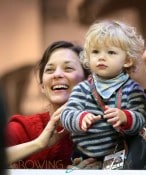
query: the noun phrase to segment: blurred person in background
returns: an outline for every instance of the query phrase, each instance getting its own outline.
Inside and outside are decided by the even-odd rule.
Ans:
[[[143,60],[145,64],[145,73],[146,71],[146,51],[145,49],[143,56]],[[146,94],[146,86],[144,89],[144,90]]]
[[[6,158],[5,145],[4,130],[6,122],[6,107],[3,94],[3,90],[0,85],[0,175],[5,175],[6,173]]]

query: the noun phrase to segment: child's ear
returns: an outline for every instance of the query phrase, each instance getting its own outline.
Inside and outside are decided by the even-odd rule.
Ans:
[[[132,66],[134,61],[133,60],[132,58],[127,58],[123,67],[126,68],[131,67]]]

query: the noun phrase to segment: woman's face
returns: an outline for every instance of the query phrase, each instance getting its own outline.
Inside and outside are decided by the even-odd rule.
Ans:
[[[47,97],[50,103],[54,106],[60,106],[65,103],[68,99],[73,87],[78,83],[86,78],[84,76],[83,70],[79,61],[79,58],[76,53],[75,54],[72,50],[68,49],[61,48],[54,51],[51,55],[45,67],[42,79],[43,80],[42,87],[42,91]]]

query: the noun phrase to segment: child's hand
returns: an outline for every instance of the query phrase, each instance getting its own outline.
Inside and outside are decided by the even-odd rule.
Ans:
[[[127,123],[127,118],[124,112],[121,110],[117,108],[111,108],[107,106],[106,107],[106,111],[105,109],[103,118],[108,120],[107,121],[107,122],[112,124],[114,128],[118,128],[118,127]]]
[[[83,131],[87,131],[87,130],[92,124],[102,118],[101,117],[100,115],[96,116],[90,113],[89,113],[87,114],[86,114],[82,120],[81,127],[81,128]]]

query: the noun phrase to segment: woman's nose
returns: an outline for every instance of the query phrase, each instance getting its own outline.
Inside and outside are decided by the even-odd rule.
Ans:
[[[64,71],[60,68],[57,68],[54,73],[54,77],[56,78],[65,76],[64,75]]]

